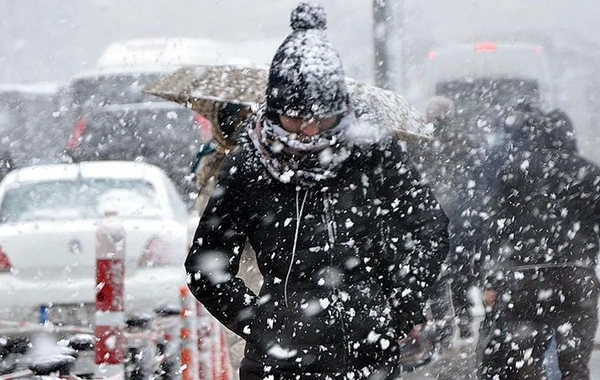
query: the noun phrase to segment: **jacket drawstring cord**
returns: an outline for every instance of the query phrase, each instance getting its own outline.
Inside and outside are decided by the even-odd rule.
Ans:
[[[335,242],[337,234],[337,228],[334,216],[330,206],[333,204],[330,193],[326,192],[323,200],[324,208],[326,219],[326,223],[329,240],[330,245],[333,245]]]
[[[308,194],[308,189],[305,193],[301,205],[299,205],[299,197],[300,189],[297,189],[296,194],[296,217],[297,215],[295,232],[291,258],[289,266],[284,285],[284,296],[286,308],[288,307],[288,295],[287,291],[289,279],[295,259],[295,256],[297,247],[297,243],[299,236],[299,232],[303,211]]]

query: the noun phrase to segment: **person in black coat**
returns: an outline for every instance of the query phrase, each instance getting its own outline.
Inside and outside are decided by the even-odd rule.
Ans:
[[[429,100],[426,110],[426,122],[432,124],[434,128],[432,140],[423,140],[416,162],[417,166],[423,177],[431,186],[435,195],[449,218],[450,252],[447,258],[447,268],[440,277],[436,287],[435,296],[436,302],[431,303],[432,314],[440,331],[439,341],[443,344],[448,344],[452,336],[452,324],[448,318],[455,318],[460,338],[468,338],[472,336],[471,324],[473,319],[471,311],[472,305],[468,295],[470,288],[475,285],[476,278],[474,265],[478,239],[477,233],[479,222],[471,215],[476,215],[477,208],[474,195],[476,182],[475,163],[480,143],[475,144],[466,126],[466,122],[457,118],[455,105],[451,98],[440,96],[434,96]]]
[[[479,379],[545,379],[543,357],[554,335],[557,343],[559,364],[563,379],[589,380],[589,363],[597,324],[598,280],[595,273],[599,248],[600,206],[600,168],[578,155],[572,125],[564,112],[557,110],[545,115],[534,107],[508,115],[506,120],[513,144],[508,160],[501,170],[490,203],[491,208],[489,249],[486,262],[487,270],[484,300],[488,313],[480,331],[479,354]]]
[[[402,370],[398,361],[399,343],[416,324],[424,322],[423,309],[448,249],[447,218],[428,187],[422,184],[409,159],[399,143],[391,139],[383,141],[359,139],[370,126],[358,121],[351,107],[340,57],[323,32],[327,21],[320,5],[301,3],[292,13],[292,33],[278,49],[270,68],[266,104],[257,115],[251,117],[236,149],[227,156],[219,174],[219,182],[200,221],[186,263],[189,287],[195,296],[221,323],[246,340],[246,352],[240,370],[240,379],[398,379]],[[255,252],[264,281],[259,294],[253,293],[237,275],[242,250],[247,239]]]

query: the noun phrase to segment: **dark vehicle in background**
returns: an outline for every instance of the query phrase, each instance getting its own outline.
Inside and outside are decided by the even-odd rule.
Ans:
[[[531,43],[503,42],[480,42],[451,45],[430,50],[424,67],[423,98],[428,99],[436,95],[442,95],[452,99],[456,106],[456,118],[455,127],[461,129],[455,131],[466,139],[466,144],[481,150],[480,157],[486,157],[486,151],[501,143],[504,138],[504,131],[495,127],[493,120],[509,108],[523,101],[536,103],[545,108],[550,108],[554,103],[552,76],[548,56],[543,46]]]
[[[426,71],[427,81],[431,89],[436,84],[444,81],[470,78],[474,79],[481,78],[537,79],[544,87],[551,87],[551,77],[548,57],[544,50],[543,46],[528,43],[506,42],[480,42],[471,44],[459,44],[440,47],[430,50],[428,54],[428,62]]]
[[[61,115],[63,120],[73,130],[65,151],[67,159],[75,161],[120,160],[150,162],[166,172],[190,207],[197,193],[189,171],[195,155],[203,144],[211,140],[210,121],[184,107],[144,93],[144,89],[155,83],[160,77],[182,67],[194,64],[216,65],[221,64],[247,64],[269,54],[265,54],[273,44],[247,45],[247,52],[237,46],[210,40],[185,38],[144,38],[130,40],[116,41],[107,46],[96,63],[96,71],[77,75],[72,78],[67,88],[66,102]],[[245,53],[256,58],[247,58]]]
[[[155,96],[143,94],[143,89],[155,82],[166,71],[138,70],[123,68],[81,74],[74,76],[69,83],[66,91],[64,120],[74,123],[84,114],[99,107],[115,104],[126,104],[165,101]]]
[[[543,103],[539,82],[534,79],[519,79],[499,78],[497,79],[482,79],[454,80],[439,82],[435,88],[435,93],[453,99],[456,107],[456,124],[463,128],[462,134],[470,139],[476,145],[483,143],[494,144],[502,140],[504,131],[496,130],[493,119],[499,117],[504,111],[525,101],[538,104]]]
[[[81,115],[75,124],[67,146],[67,152],[74,162],[111,160],[147,162],[163,169],[174,183],[187,204],[191,207],[196,195],[195,183],[190,177],[190,166],[199,147],[210,140],[210,129],[206,119],[192,111],[174,103],[166,102],[146,102],[142,103],[107,105],[93,109]]]
[[[64,145],[65,138],[69,136],[69,129],[60,123],[58,118],[61,88],[57,83],[20,83],[16,84],[0,84],[0,152],[3,170],[5,161],[12,161],[11,166],[20,167],[42,163],[57,162]]]
[[[454,100],[457,108],[457,114],[468,119],[494,107],[503,107],[510,105],[526,97],[530,100],[548,105],[552,103],[552,77],[548,58],[542,46],[528,43],[508,43],[483,42],[471,44],[460,44],[438,48],[430,51],[425,66],[426,90],[427,96],[444,95]]]
[[[536,104],[544,109],[553,106],[553,84],[549,60],[543,46],[531,43],[505,42],[480,42],[469,44],[457,44],[430,50],[424,67],[425,89],[427,98],[438,95],[453,99],[456,110],[450,133],[445,136],[444,145],[456,160],[456,165],[460,166],[469,193],[475,203],[484,202],[485,196],[495,180],[495,170],[503,163],[508,136],[503,119],[506,112],[522,104]],[[448,183],[457,179],[447,178]]]
[[[166,172],[190,207],[197,194],[193,181],[190,177],[190,166],[196,153],[202,144],[210,140],[210,126],[205,118],[182,106],[151,95],[145,94],[143,90],[169,71],[124,67],[77,75],[70,82],[67,89],[67,100],[62,117],[63,122],[70,125],[71,135],[62,142],[66,160],[75,162],[109,160],[143,161],[156,165]]]

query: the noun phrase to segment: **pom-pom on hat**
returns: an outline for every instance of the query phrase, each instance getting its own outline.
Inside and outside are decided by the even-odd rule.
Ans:
[[[327,17],[324,9],[320,4],[303,2],[298,5],[291,13],[291,22],[292,32],[279,47],[270,66],[267,90],[267,112],[290,117],[306,119],[321,119],[347,113],[349,108],[348,93],[345,81],[345,75],[341,59],[337,51],[328,39],[325,33],[327,25]]]

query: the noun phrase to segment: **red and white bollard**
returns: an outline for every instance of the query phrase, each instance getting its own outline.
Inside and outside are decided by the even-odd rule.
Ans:
[[[220,359],[220,378],[223,380],[228,380],[232,379],[233,371],[231,364],[229,353],[229,349],[227,343],[225,334],[223,326],[219,326],[219,337]]]
[[[232,372],[224,330],[224,327],[207,311],[203,305],[198,303],[198,333],[199,341],[198,341],[200,365],[200,380],[230,380]]]
[[[222,325],[206,310],[206,308],[194,298],[187,286],[181,286],[180,291],[182,303],[181,320],[182,324],[181,331],[181,348],[182,380],[230,380],[233,372],[229,361],[228,350]]]
[[[198,303],[197,312],[198,336],[199,364],[199,372],[200,380],[209,380],[218,379],[217,377],[218,350],[215,350],[213,335],[216,321],[205,308],[201,303]]]
[[[211,317],[210,318],[211,325],[207,339],[207,344],[205,348],[210,355],[210,361],[212,376],[210,379],[221,380],[230,380],[233,371],[231,366],[226,338],[223,325],[221,325],[219,321]]]
[[[182,304],[181,313],[181,331],[180,335],[181,341],[181,353],[182,375],[182,380],[200,380],[200,373],[198,353],[198,331],[196,317],[197,319],[197,301],[191,293],[186,285],[180,287],[180,296]]]
[[[121,221],[118,217],[116,212],[107,211],[98,226],[96,234],[96,301],[95,324],[95,361],[99,377],[124,376],[125,346],[124,288],[125,270],[125,231]]]

